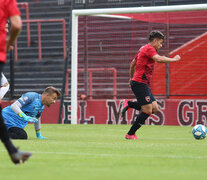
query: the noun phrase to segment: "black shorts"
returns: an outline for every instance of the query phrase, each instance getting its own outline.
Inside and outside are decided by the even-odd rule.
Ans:
[[[135,81],[131,81],[131,88],[136,97],[138,102],[140,105],[140,106],[148,104],[150,104],[154,101],[156,101],[151,91],[151,90],[147,84],[141,83]]]
[[[24,129],[16,127],[12,127],[8,129],[9,136],[13,139],[28,139],[28,137],[26,131]]]

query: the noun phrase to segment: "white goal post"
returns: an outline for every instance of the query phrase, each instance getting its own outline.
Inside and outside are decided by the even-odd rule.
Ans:
[[[105,15],[110,14],[119,14],[140,13],[161,12],[186,11],[205,10],[207,9],[207,4],[196,4],[192,5],[181,5],[163,6],[143,7],[123,8],[118,8],[98,9],[86,9],[72,10],[72,39],[71,48],[72,46],[71,61],[71,70],[72,68],[71,75],[71,124],[77,124],[77,110],[78,106],[77,101],[77,97],[78,77],[78,17],[81,16]]]

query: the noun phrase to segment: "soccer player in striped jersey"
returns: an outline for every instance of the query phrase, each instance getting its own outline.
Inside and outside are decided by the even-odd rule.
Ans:
[[[156,113],[158,110],[158,105],[151,91],[150,86],[151,81],[155,62],[160,63],[164,63],[175,62],[180,60],[180,56],[176,55],[175,57],[171,58],[164,56],[159,56],[158,51],[162,46],[164,39],[164,35],[159,31],[152,31],[149,36],[149,43],[141,47],[139,51],[131,63],[130,68],[130,78],[131,88],[136,97],[137,102],[132,102],[125,100],[122,107],[122,117],[129,108],[135,108],[133,109],[141,110],[134,123],[124,138],[129,139],[138,139],[135,133],[145,122],[145,121],[152,113]]]

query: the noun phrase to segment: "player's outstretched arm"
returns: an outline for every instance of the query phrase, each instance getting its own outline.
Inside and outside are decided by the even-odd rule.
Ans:
[[[177,55],[172,58],[164,56],[161,56],[157,54],[158,55],[155,55],[151,58],[158,63],[165,63],[176,62],[180,60],[182,58],[178,55]]]

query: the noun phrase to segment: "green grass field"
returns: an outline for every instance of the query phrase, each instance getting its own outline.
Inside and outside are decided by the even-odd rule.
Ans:
[[[124,135],[129,129],[130,125],[42,125],[42,134],[50,139],[46,140],[38,140],[35,136],[33,125],[29,125],[26,129],[29,136],[29,140],[16,140],[13,142],[23,150],[32,151],[34,156],[26,163],[16,166],[12,164],[2,143],[0,145],[0,180],[86,180],[110,180],[119,179],[162,180],[171,180],[181,179],[185,180],[196,179],[203,179],[207,177],[206,171],[207,149],[207,139],[201,140],[195,140],[191,133],[191,127],[159,126],[143,126],[137,134],[140,139],[133,141],[124,139]]]

